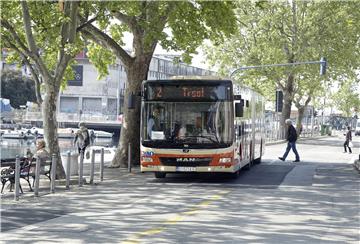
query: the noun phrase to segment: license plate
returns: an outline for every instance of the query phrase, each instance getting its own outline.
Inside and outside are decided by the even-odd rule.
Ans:
[[[196,171],[196,167],[176,167],[176,171],[181,172],[192,172]]]

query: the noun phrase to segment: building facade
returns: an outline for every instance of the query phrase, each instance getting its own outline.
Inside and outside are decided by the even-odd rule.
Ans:
[[[109,66],[109,75],[101,79],[97,79],[98,73],[95,67],[89,61],[85,54],[84,53],[77,55],[77,65],[73,66],[75,72],[75,76],[74,80],[68,81],[68,85],[65,90],[61,91],[59,96],[58,105],[59,117],[81,117],[86,120],[91,118],[93,120],[97,118],[108,120],[118,120],[118,115],[122,114],[124,97],[125,86],[127,78],[124,67],[118,59],[115,65]],[[148,74],[148,79],[166,79],[175,75],[214,75],[215,73],[211,71],[187,65],[183,63],[174,63],[171,58],[164,56],[154,56],[151,61]]]
[[[76,56],[77,64],[73,66],[74,74],[74,79],[68,81],[67,87],[59,93],[59,97],[57,106],[58,110],[58,121],[77,121],[81,120],[90,121],[118,121],[123,109],[124,94],[127,77],[124,67],[120,60],[117,60],[115,64],[109,66],[109,74],[105,77],[98,79],[99,75],[94,65],[90,63],[84,51]],[[191,66],[184,63],[174,63],[174,56],[168,55],[155,55],[151,61],[148,74],[148,79],[166,79],[175,75],[215,75],[215,72]],[[6,50],[3,50],[3,58],[1,61],[1,69],[20,69],[16,64],[8,64],[3,61],[6,56]],[[41,111],[28,110],[27,117],[30,120],[41,120]],[[20,68],[23,75],[28,76],[32,76],[24,65]]]

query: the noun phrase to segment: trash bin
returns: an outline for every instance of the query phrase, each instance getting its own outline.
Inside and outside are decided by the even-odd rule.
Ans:
[[[327,134],[327,125],[321,125],[320,133],[322,136],[326,134]]]
[[[74,175],[78,175],[78,167],[79,169],[78,162],[78,157],[80,155],[76,152],[71,152],[70,155],[70,176]],[[62,164],[64,168],[66,174],[67,160],[67,153],[63,153],[61,154]]]
[[[326,129],[326,134],[329,136],[331,136],[332,132],[332,128],[329,124]]]

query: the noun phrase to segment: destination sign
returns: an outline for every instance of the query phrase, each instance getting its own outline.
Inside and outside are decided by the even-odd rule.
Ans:
[[[212,101],[221,100],[225,100],[230,99],[231,95],[230,87],[228,87],[223,85],[213,86],[189,85],[165,85],[151,84],[145,88],[145,96],[146,100],[169,100],[184,101],[182,100],[201,101],[208,100]]]

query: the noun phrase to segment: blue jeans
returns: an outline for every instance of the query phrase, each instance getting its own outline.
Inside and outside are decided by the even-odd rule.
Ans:
[[[292,149],[296,157],[296,160],[300,160],[300,158],[296,148],[296,142],[288,142],[286,150],[283,156],[284,159],[286,159],[286,156],[287,158],[289,151],[290,153],[290,149]]]

